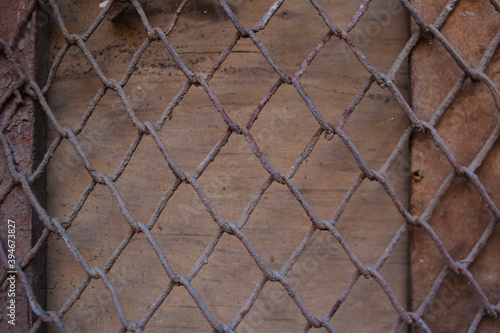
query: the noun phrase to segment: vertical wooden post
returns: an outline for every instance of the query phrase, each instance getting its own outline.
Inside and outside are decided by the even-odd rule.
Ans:
[[[0,0],[0,38],[4,44],[0,49],[0,95],[2,99],[0,107],[0,121],[1,133],[10,143],[17,169],[21,173],[31,175],[44,155],[46,142],[46,124],[43,113],[32,98],[23,91],[23,85],[13,62],[20,66],[25,76],[42,84],[45,80],[48,61],[48,15],[39,8],[32,10],[33,1],[25,0],[16,1]],[[8,249],[8,220],[15,228],[10,228],[15,236],[14,241],[15,250],[14,254],[16,263],[20,263],[40,236],[44,226],[38,219],[25,195],[19,185],[13,183],[7,163],[7,158],[3,144],[0,153],[0,225],[0,232],[4,251]],[[10,297],[8,291],[10,285],[6,278],[16,274],[9,274],[1,267],[0,276],[2,282],[0,295],[0,332],[28,332],[37,318],[31,310],[29,302],[18,276],[15,279],[15,298]],[[45,302],[45,252],[43,248],[23,271],[30,280],[37,301],[43,306]],[[33,191],[42,205],[45,205],[45,177],[41,176],[32,186]],[[7,307],[15,299],[15,320],[13,325]],[[32,13],[24,25],[19,24],[30,10]],[[20,94],[17,95],[11,90],[17,83]],[[10,51],[14,59],[6,57]]]
[[[429,121],[436,110],[455,86],[460,90],[435,126],[440,136],[450,149],[460,165],[469,166],[485,144],[499,122],[498,112],[490,92],[482,83],[465,80],[462,87],[458,86],[464,73],[437,39],[421,41],[412,54],[411,63],[413,109],[422,120]],[[444,278],[434,299],[424,312],[424,320],[433,332],[466,332],[482,305],[471,283],[463,276],[442,269],[446,264],[433,241],[422,228],[413,228],[410,238],[410,307],[416,312],[435,284],[441,271]],[[459,177],[454,179],[428,221],[455,262],[464,260],[472,250],[492,219],[492,215],[471,183],[465,179]],[[499,15],[489,1],[460,1],[440,31],[470,67],[475,68],[498,31]],[[413,215],[422,215],[452,169],[450,164],[428,135],[419,134],[414,137],[411,148],[411,162],[414,175],[411,202]],[[468,267],[491,303],[498,302],[500,295],[498,280],[500,273],[500,231],[497,224],[485,246],[474,261]],[[496,204],[500,204],[500,171],[497,164],[500,159],[500,147],[498,141],[475,172]],[[412,0],[413,4],[428,23],[432,23],[446,5],[447,1],[423,0]],[[500,81],[500,60],[497,55],[492,58],[485,72],[499,87]],[[479,332],[498,332],[500,320],[483,319],[479,327]]]

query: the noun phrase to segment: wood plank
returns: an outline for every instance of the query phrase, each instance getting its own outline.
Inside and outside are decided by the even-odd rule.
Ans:
[[[224,234],[210,259],[192,283],[218,322],[229,324],[249,296],[262,274],[240,242]],[[292,86],[282,86],[266,106],[250,131],[271,163],[279,172],[286,173],[320,126]],[[285,186],[272,184],[255,210],[243,230],[268,266],[278,271],[297,247],[312,224],[301,207]],[[229,222],[238,221],[251,197],[269,177],[242,136],[233,135],[198,182],[222,217]],[[218,229],[190,186],[183,183],[169,202],[152,231],[175,271],[186,275]],[[317,232],[308,248],[288,275],[304,303],[314,316],[324,316],[335,303],[356,269],[335,239],[324,232]],[[192,87],[159,134],[181,171],[192,173],[225,131],[226,126],[200,86]],[[209,84],[234,122],[246,123],[255,108],[278,78],[250,39],[241,39]],[[369,266],[374,264],[404,221],[378,183],[364,182],[336,226],[362,261]],[[293,180],[319,218],[329,219],[348,189],[360,173],[355,161],[337,136],[331,142],[322,137]],[[340,41],[332,40],[319,54],[300,81],[326,120],[335,123],[369,75]],[[408,123],[406,117],[389,91],[373,86],[344,129],[371,168],[378,169],[388,157]],[[185,10],[169,39],[187,66],[197,74],[205,74],[236,31],[215,1],[194,1]],[[305,1],[286,1],[265,30],[257,34],[279,66],[288,74],[297,71],[301,62],[328,31],[313,7]],[[169,281],[144,236],[138,234],[124,251],[109,274],[128,319],[138,320]],[[108,189],[98,185],[67,232],[90,264],[102,267],[129,229]],[[140,120],[156,121],[186,79],[160,43],[153,43],[145,53],[125,90]],[[112,174],[136,133],[117,95],[110,91],[101,101],[84,130],[78,138],[96,170]],[[145,136],[123,176],[115,183],[134,219],[147,223],[161,196],[175,179],[151,139]],[[406,18],[394,2],[375,2],[352,34],[376,68],[386,72],[408,38]],[[106,76],[120,79],[146,34],[137,14],[129,7],[112,22],[105,21],[86,43]],[[73,47],[63,61],[49,97],[51,106],[62,124],[75,126],[101,85],[86,60]],[[339,332],[357,331],[388,332],[398,317],[387,297],[374,281],[361,279],[331,322]],[[278,283],[265,286],[257,302],[239,328],[238,332],[299,332],[306,322],[294,303]],[[49,167],[49,214],[65,219],[90,180],[70,144],[63,142]],[[70,332],[115,331],[120,325],[108,292],[100,281],[93,281],[62,321]],[[187,292],[176,287],[145,328],[152,332],[183,332],[210,331],[210,327]],[[49,245],[49,310],[59,309],[86,275],[62,241],[52,236]],[[406,304],[407,259],[406,242],[404,238],[381,272],[402,304]],[[100,10],[94,2],[60,1],[62,13],[70,33],[82,33]],[[243,24],[252,25],[258,21],[272,1],[231,1],[232,7]],[[145,11],[153,26],[164,27],[173,15],[174,2],[144,1]],[[407,157],[406,151],[387,177],[403,202],[408,202]],[[338,25],[345,25],[362,1],[322,1],[329,15]],[[407,70],[405,66],[397,78],[397,85],[408,96]],[[60,34],[54,29],[51,47],[54,56],[63,45]],[[50,140],[57,135],[51,126]],[[391,15],[384,21],[380,20],[384,13]]]
[[[483,84],[468,80],[435,128],[454,155],[460,165],[468,166],[481,149],[494,129],[499,123],[498,111],[488,90]],[[429,220],[430,225],[442,241],[446,249],[456,261],[464,260],[483,233],[492,218],[492,214],[481,200],[471,183],[461,178],[454,180]],[[413,108],[420,118],[428,120],[463,73],[440,43],[435,39],[431,42],[423,40],[412,53],[412,94]],[[500,27],[497,13],[489,2],[461,1],[442,29],[443,34],[470,67],[475,67]],[[422,317],[433,332],[467,332],[474,317],[481,307],[481,303],[467,278],[448,272],[433,302]],[[444,156],[435,146],[428,135],[415,135],[411,149],[412,170],[419,171],[420,176],[415,178],[412,184],[412,211],[414,215],[420,216],[452,169]],[[411,307],[415,312],[429,292],[445,263],[433,242],[422,229],[414,228],[410,238],[411,250],[410,268],[411,282]],[[498,258],[500,233],[497,225],[490,238],[476,260],[469,266],[470,270],[492,304],[498,302],[500,295],[499,281],[500,267]],[[497,207],[500,201],[499,193],[499,170],[498,166],[500,147],[497,141],[476,173]],[[414,4],[428,22],[433,22],[447,1],[414,0]],[[499,59],[497,51],[485,73],[499,86]],[[484,319],[479,327],[479,332],[498,332],[500,325],[498,320]]]

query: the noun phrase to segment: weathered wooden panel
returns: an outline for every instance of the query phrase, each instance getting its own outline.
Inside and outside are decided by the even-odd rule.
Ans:
[[[451,150],[460,165],[469,166],[489,138],[500,118],[489,90],[481,83],[467,80],[436,127],[438,133]],[[492,219],[492,214],[487,208],[470,182],[462,178],[454,180],[429,220],[430,225],[441,239],[454,260],[463,260],[473,248]],[[418,116],[428,120],[464,73],[437,39],[423,40],[412,53],[412,93],[413,107]],[[443,27],[442,33],[470,67],[477,66],[487,47],[500,28],[499,14],[488,1],[461,1]],[[448,273],[434,301],[425,313],[424,319],[433,332],[466,332],[482,304],[465,277]],[[421,215],[445,179],[452,171],[452,167],[430,137],[416,134],[411,149],[412,170],[420,172],[420,177],[416,177],[412,185],[412,211],[414,215]],[[411,235],[411,302],[413,310],[417,309],[430,290],[445,263],[433,242],[423,230],[415,228]],[[499,229],[497,225],[483,250],[469,268],[491,302],[498,302],[500,295]],[[497,141],[476,173],[497,206],[500,202],[499,162],[500,146]],[[445,5],[446,1],[414,0],[414,4],[428,22],[433,22]],[[485,73],[498,85],[500,81],[499,71],[500,65],[499,56],[497,51]],[[499,332],[500,321],[484,320],[479,328],[479,332]]]
[[[209,261],[192,282],[208,308],[219,322],[229,324],[249,296],[262,274],[240,242],[224,234]],[[282,86],[264,109],[250,131],[269,160],[278,171],[286,174],[320,126],[292,86]],[[269,267],[278,271],[297,247],[312,224],[287,187],[272,183],[243,230]],[[236,223],[252,196],[269,177],[242,136],[232,135],[218,156],[198,181],[223,219]],[[218,228],[191,187],[182,183],[169,202],[152,231],[174,269],[183,275],[188,273]],[[227,127],[201,87],[192,87],[159,133],[180,170],[192,173],[224,133]],[[324,316],[335,303],[355,270],[339,243],[328,234],[317,232],[311,244],[288,275],[308,309],[316,316]],[[363,263],[374,265],[404,220],[378,183],[364,182],[336,226]],[[255,108],[278,78],[250,39],[241,39],[209,84],[233,120],[245,124]],[[337,136],[331,142],[322,137],[293,180],[319,218],[329,219],[348,189],[360,173],[355,161]],[[326,120],[335,123],[369,75],[341,41],[331,40],[313,62],[300,81]],[[215,1],[193,1],[184,11],[169,39],[187,66],[197,74],[206,74],[236,30]],[[344,129],[371,168],[378,169],[389,156],[409,122],[390,92],[373,86]],[[297,71],[303,59],[329,30],[308,1],[286,1],[265,30],[257,34],[279,66],[288,74]],[[128,318],[138,320],[167,284],[168,279],[147,240],[139,234],[124,251],[109,274]],[[102,266],[130,230],[106,187],[98,185],[67,232],[90,264]],[[156,121],[186,80],[161,43],[153,43],[146,51],[125,89],[140,120]],[[94,167],[99,171],[111,174],[119,164],[136,133],[117,94],[110,90],[102,99],[78,139]],[[148,221],[162,195],[175,179],[151,138],[146,136],[116,185],[135,220]],[[396,1],[375,1],[352,35],[377,69],[387,71],[408,38],[406,17]],[[105,21],[86,43],[106,76],[121,79],[135,51],[147,36],[138,16],[130,6],[112,22]],[[60,122],[68,127],[76,125],[101,85],[91,67],[73,46],[63,61],[50,94],[50,103]],[[331,324],[340,332],[388,332],[398,317],[387,297],[374,281],[361,279]],[[70,144],[63,141],[49,167],[49,215],[67,218],[90,179]],[[239,332],[300,332],[306,321],[280,284],[265,286],[257,302],[239,328]],[[120,325],[109,294],[100,281],[93,281],[62,321],[70,332],[115,331]],[[176,287],[145,328],[150,332],[181,332],[210,331],[210,327],[185,289]],[[59,309],[86,275],[60,238],[52,237],[49,246],[49,310]],[[381,272],[402,304],[406,304],[407,268],[407,248],[403,239]],[[69,32],[82,34],[100,10],[95,2],[60,1],[60,8]],[[230,1],[242,24],[253,25],[258,21],[272,1]],[[165,27],[173,15],[175,1],[142,1],[152,26]],[[362,1],[323,1],[326,10],[337,25],[345,25]],[[387,176],[403,202],[408,200],[406,152]],[[53,56],[65,44],[54,26],[51,47]],[[397,85],[407,94],[407,70],[405,66],[397,78]],[[55,130],[51,127],[50,138],[55,139]]]

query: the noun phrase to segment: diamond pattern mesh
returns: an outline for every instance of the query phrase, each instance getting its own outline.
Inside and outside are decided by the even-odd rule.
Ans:
[[[2,110],[1,139],[10,181],[1,194],[1,202],[16,188],[21,189],[45,227],[43,233],[29,252],[15,267],[23,288],[30,297],[30,306],[39,318],[32,331],[45,323],[63,332],[65,328],[61,319],[77,305],[86,289],[98,282],[112,300],[121,331],[141,332],[148,331],[148,322],[176,288],[184,288],[214,332],[234,332],[247,317],[266,285],[280,285],[303,317],[304,333],[316,327],[336,333],[334,320],[336,312],[348,298],[361,277],[373,280],[389,299],[395,313],[393,333],[406,325],[430,333],[425,317],[449,272],[465,277],[472,291],[481,301],[482,307],[470,325],[470,331],[475,331],[485,316],[496,318],[500,306],[484,292],[469,268],[494,233],[500,214],[499,207],[475,172],[494,147],[500,133],[500,123],[496,123],[488,140],[469,165],[461,165],[435,127],[467,81],[479,82],[488,89],[500,112],[500,92],[486,71],[500,41],[500,34],[496,35],[485,49],[478,65],[472,68],[440,31],[457,6],[458,0],[449,0],[434,23],[427,22],[409,1],[400,1],[417,26],[388,72],[381,72],[370,62],[350,34],[374,1],[364,0],[345,27],[338,26],[319,1],[310,0],[310,7],[319,13],[318,20],[326,26],[323,37],[308,53],[295,73],[287,73],[270,53],[262,35],[285,1],[279,0],[272,3],[255,25],[244,25],[232,6],[222,0],[213,3],[220,14],[231,19],[233,34],[208,71],[202,75],[190,65],[170,41],[188,0],[179,3],[170,23],[157,27],[151,22],[139,0],[102,2],[103,9],[83,34],[73,34],[68,31],[56,0],[32,1],[18,24],[19,30],[27,23],[32,12],[42,6],[49,6],[54,23],[66,42],[52,62],[47,82],[43,87],[26,77],[13,51],[14,41],[0,41],[2,51],[9,61],[15,80],[0,99]],[[374,265],[368,265],[361,260],[336,225],[353,196],[362,184],[370,181],[378,183],[405,220]],[[395,76],[421,39],[428,39],[441,44],[463,73],[455,87],[427,121],[418,117],[395,82]],[[297,200],[311,223],[300,243],[279,270],[271,269],[245,231],[245,226],[255,210],[265,198],[270,186],[279,186]],[[196,278],[210,259],[225,234],[245,249],[249,263],[258,269],[260,277],[233,319],[227,323],[218,321],[200,293]],[[330,303],[321,316],[313,315],[299,295],[296,284],[290,282],[289,275],[298,259],[306,250],[316,232],[328,233],[351,262],[355,270],[336,302]],[[318,127],[289,170],[281,173],[264,153],[262,147],[265,143],[255,135],[254,127],[275,94],[286,86],[291,87],[305,104]],[[187,274],[180,274],[169,261],[169,254],[163,250],[152,228],[161,224],[160,215],[178,191],[187,187],[192,189],[217,230]],[[375,85],[391,92],[410,123],[390,155],[379,169],[372,169],[344,129],[359,103],[369,95]],[[243,213],[233,222],[223,218],[202,185],[204,172],[220,158],[222,148],[236,137],[241,137],[267,178],[247,203]],[[319,142],[328,142],[339,139],[355,161],[360,174],[328,219],[320,218],[293,179]],[[412,313],[393,291],[380,271],[410,227],[421,228],[436,248],[445,265],[419,307]],[[403,152],[414,132],[431,138],[434,145],[444,156],[452,170],[420,215],[412,215],[391,185],[387,175]],[[455,260],[429,221],[440,201],[458,176],[470,183],[493,217],[471,252],[462,260]],[[302,79],[323,48],[337,39],[365,70],[369,77],[338,119],[329,119],[315,101]],[[249,40],[257,49],[275,75],[275,82],[267,88],[267,92],[243,123],[236,122],[234,116],[219,99],[212,82],[236,47]],[[174,156],[164,134],[173,114],[186,95],[195,87],[201,88],[221,120],[221,135],[193,172],[189,173]],[[89,197],[103,186],[107,188],[130,230],[102,266],[95,265],[83,255],[71,238],[71,229]],[[51,312],[42,308],[34,295],[29,279],[24,270],[47,243],[50,235],[57,235],[66,245],[70,255],[78,262],[86,275],[61,308]],[[143,121],[135,106],[130,101],[127,85],[144,53],[157,46],[172,59],[174,69],[181,72],[186,81],[171,99],[162,114],[154,121]],[[120,255],[132,246],[134,238],[141,236],[147,240],[151,254],[164,272],[164,288],[150,305],[139,313],[125,313],[111,276],[119,263]],[[138,14],[147,34],[133,54],[120,81],[110,78],[88,46],[94,33],[105,19],[118,17],[123,9],[134,11]],[[114,91],[119,96],[121,107],[127,112],[117,116],[117,120],[129,122],[133,132],[128,148],[117,168],[106,174],[93,165],[88,143],[82,138],[99,105]],[[45,172],[53,157],[65,144],[74,156],[73,163],[85,169],[90,181],[67,217],[50,216],[34,195],[32,184]],[[125,196],[131,195],[120,190],[120,178],[126,174],[132,160],[139,154],[148,137],[162,156],[161,167],[169,168],[169,175],[173,180],[163,191],[148,221],[136,220]],[[102,86],[89,103],[78,124],[65,125],[56,115],[47,96],[55,82],[59,66],[71,52],[87,62]],[[44,111],[50,125],[57,133],[42,161],[33,173],[22,172],[17,166],[16,160],[19,153],[11,143],[7,133],[16,110],[22,103],[22,96],[35,99]],[[9,267],[4,247],[1,253],[4,283]],[[491,10],[500,11],[499,2],[491,0]],[[9,99],[17,99],[13,107],[6,107]]]

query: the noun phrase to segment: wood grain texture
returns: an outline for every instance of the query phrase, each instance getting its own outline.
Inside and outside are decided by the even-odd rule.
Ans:
[[[467,80],[457,98],[448,109],[435,128],[451,150],[460,165],[468,166],[487,140],[500,118],[489,90],[484,85]],[[429,222],[455,261],[463,260],[472,249],[492,218],[492,214],[486,207],[470,182],[460,178],[455,180],[432,215]],[[419,117],[427,121],[463,73],[438,40],[420,42],[412,56],[412,92],[413,108]],[[489,2],[471,1],[461,1],[442,29],[443,34],[470,67],[475,67],[492,39],[499,30],[499,15]],[[433,332],[466,332],[481,305],[469,283],[464,277],[449,272],[434,301],[425,313],[424,319]],[[427,135],[416,135],[411,146],[412,170],[420,170],[424,178],[412,183],[412,214],[420,216],[443,181],[452,170],[451,166]],[[431,240],[423,230],[416,228],[411,235],[411,263],[411,308],[415,311],[429,291],[445,263]],[[497,303],[500,297],[499,230],[497,225],[490,239],[470,269],[491,303]],[[500,146],[497,142],[477,172],[478,177],[497,206],[500,202],[498,161],[500,157]],[[428,22],[432,22],[447,2],[418,0],[413,2]],[[500,78],[498,74],[500,64],[497,51],[485,73],[498,85]],[[486,319],[479,328],[479,332],[498,332],[500,322]]]
[[[218,322],[229,324],[249,295],[262,274],[238,240],[224,234],[209,261],[192,283]],[[319,127],[308,108],[292,86],[283,86],[269,102],[250,131],[274,167],[280,172],[286,173]],[[270,268],[278,271],[299,244],[312,223],[284,185],[272,184],[243,230]],[[220,214],[227,221],[236,222],[251,198],[268,176],[242,136],[233,135],[198,182]],[[183,183],[170,201],[152,231],[175,271],[187,274],[218,228],[190,186]],[[287,276],[313,316],[323,316],[334,305],[355,269],[337,241],[325,232],[316,232],[311,244]],[[373,266],[404,221],[379,183],[364,182],[336,226],[363,263]],[[193,172],[227,128],[201,87],[192,87],[159,134],[181,171]],[[234,122],[244,123],[278,77],[249,39],[241,39],[209,84]],[[331,142],[322,137],[313,152],[292,180],[320,218],[329,219],[348,189],[360,173],[355,161],[337,136]],[[326,120],[335,123],[369,75],[340,41],[332,40],[320,53],[302,78],[302,84]],[[373,86],[344,129],[371,168],[378,169],[389,156],[409,122],[390,92]],[[169,39],[187,66],[198,75],[206,73],[236,31],[215,1],[194,1],[185,10]],[[328,30],[313,7],[307,1],[286,1],[264,31],[257,33],[274,59],[287,74],[297,71],[302,61]],[[169,281],[147,240],[139,234],[124,251],[109,274],[128,318],[137,321]],[[107,187],[97,186],[68,232],[91,265],[102,266],[129,230]],[[156,121],[186,79],[160,43],[154,43],[145,53],[125,90],[140,120]],[[117,95],[110,90],[103,98],[83,132],[77,136],[93,166],[99,171],[112,174],[136,133]],[[157,203],[174,178],[150,137],[145,137],[123,175],[116,184],[134,218],[144,222],[148,221]],[[407,21],[402,9],[391,2],[376,1],[352,34],[377,70],[387,71],[408,38]],[[106,21],[86,43],[106,76],[119,80],[146,34],[137,14],[129,6],[113,23]],[[60,122],[74,127],[101,85],[90,66],[73,47],[61,65],[50,96],[50,103]],[[389,332],[398,315],[379,286],[372,280],[361,279],[331,322],[338,332]],[[66,218],[90,179],[70,144],[63,141],[49,167],[49,215]],[[306,322],[281,285],[274,283],[266,286],[237,332],[299,332]],[[62,321],[69,332],[114,332],[120,325],[110,298],[101,281],[94,281]],[[145,328],[147,332],[209,332],[210,328],[188,293],[176,287]],[[62,240],[52,236],[49,246],[49,310],[58,310],[85,276]],[[407,248],[403,239],[381,272],[402,304],[406,304],[407,272]],[[81,34],[100,11],[96,2],[59,1],[68,31]],[[229,2],[243,25],[254,25],[273,1],[256,0]],[[408,155],[406,151],[387,176],[402,202],[408,202]],[[142,1],[152,26],[164,27],[173,15],[175,1]],[[335,24],[345,25],[362,1],[321,1]],[[408,96],[407,68],[403,67],[396,81],[403,93]],[[50,49],[55,55],[64,43],[55,26]]]

